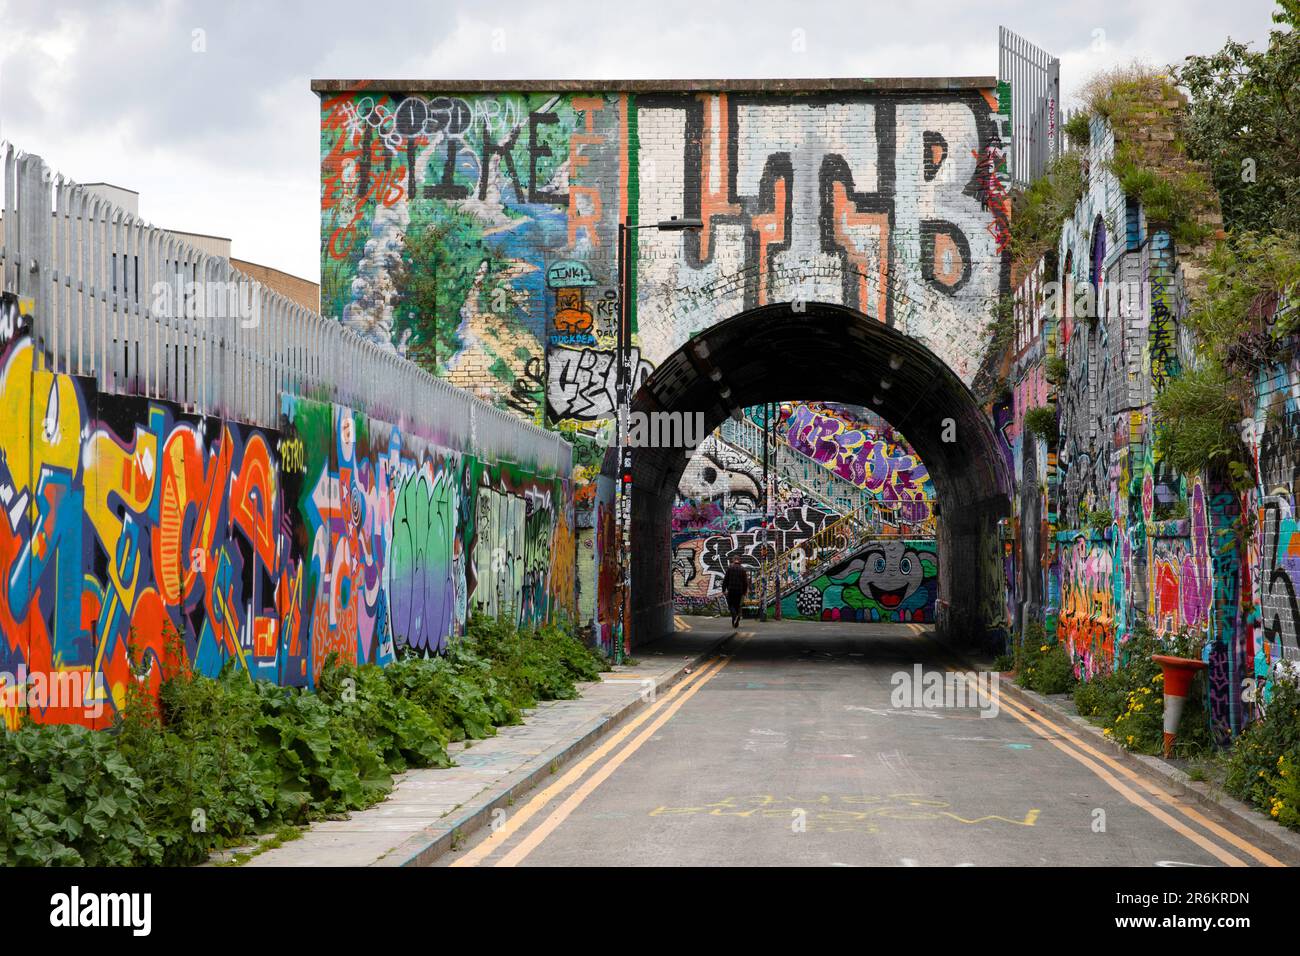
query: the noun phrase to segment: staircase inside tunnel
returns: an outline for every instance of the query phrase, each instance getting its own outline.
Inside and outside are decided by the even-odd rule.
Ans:
[[[723,608],[722,579],[732,559],[738,562],[751,581],[745,613],[794,620],[933,624],[938,594],[935,493],[925,465],[903,435],[865,407],[824,402],[785,401],[752,406],[735,413],[699,444],[680,481],[673,509],[672,547],[674,608],[680,614],[714,614]]]
[[[796,576],[783,583],[780,606],[792,616],[826,620],[915,620],[931,623],[950,640],[1000,650],[1010,626],[999,520],[1009,512],[1010,459],[987,413],[957,376],[922,342],[838,304],[784,303],[755,308],[702,332],[659,365],[634,396],[632,412],[696,414],[702,423],[696,434],[713,433],[698,448],[633,446],[631,458],[630,644],[641,644],[671,632],[674,615],[695,595],[707,603],[709,582],[691,578],[686,559],[695,557],[694,573],[711,576],[726,552],[741,551],[752,573],[790,549],[773,550],[806,532],[770,525],[766,548],[761,540],[763,488],[717,466],[746,442],[761,425],[764,404],[774,419],[784,412],[787,437],[792,415],[806,417],[845,406],[865,409],[872,420],[887,424],[924,466],[924,493],[897,505],[879,547],[843,556],[858,566],[837,569],[850,586],[813,607],[813,595]],[[704,555],[679,553],[685,522],[716,517],[709,508],[689,514],[699,500],[681,491],[710,486],[726,494],[735,513],[748,512],[751,518],[730,519],[754,525],[713,543],[687,547]],[[829,489],[809,480],[800,490],[815,511],[833,512],[852,503],[832,500]],[[846,535],[862,536],[880,511],[855,526],[838,513],[841,546]],[[794,422],[795,445],[828,426],[812,420]],[[772,601],[779,586],[773,581],[767,596]]]

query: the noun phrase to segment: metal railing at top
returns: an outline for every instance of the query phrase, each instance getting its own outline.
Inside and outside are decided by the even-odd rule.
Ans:
[[[33,338],[52,371],[92,377],[104,393],[138,395],[178,403],[191,413],[219,415],[269,428],[278,426],[283,394],[339,403],[441,445],[566,476],[572,469],[572,448],[560,435],[521,420],[430,374],[423,368],[275,292],[235,269],[227,258],[202,251],[169,231],[150,225],[106,197],[51,171],[41,158],[4,143],[0,259],[5,289],[33,299]]]
[[[893,535],[899,527],[907,527],[921,538],[933,533],[933,501],[887,499],[858,485],[790,446],[777,428],[771,428],[767,433],[770,467],[780,480],[792,486],[808,499],[837,515],[862,515],[861,520],[878,534]],[[761,462],[765,433],[763,428],[746,417],[740,420],[726,419],[718,429],[717,437],[745,454],[757,463]]]
[[[1010,86],[1012,127],[1009,169],[1013,185],[1023,188],[1042,176],[1050,160],[1059,154],[1061,146],[1060,85],[1060,60],[1005,27],[999,27],[999,80]]]
[[[870,493],[796,452],[782,438],[777,427],[766,430],[746,417],[738,420],[727,418],[720,426],[717,433],[719,438],[745,454],[758,464],[763,460],[763,444],[767,443],[771,470],[783,480],[792,484],[807,498],[836,514],[840,514],[870,505],[874,497]],[[803,463],[812,467],[791,467]]]

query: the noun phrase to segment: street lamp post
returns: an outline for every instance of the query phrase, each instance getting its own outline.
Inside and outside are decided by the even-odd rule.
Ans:
[[[773,562],[775,573],[774,614],[774,620],[782,621],[782,588],[783,568]],[[779,482],[780,478],[779,463],[780,442],[775,440],[772,444],[772,471],[775,481]],[[770,417],[773,427],[779,427],[779,416],[780,410],[777,403],[773,401],[771,405],[772,411]]]
[[[769,403],[765,402],[763,406],[763,450],[762,541],[760,569],[766,568],[760,583],[759,613],[758,618],[760,622],[766,622],[767,610],[767,591],[768,579],[775,567],[774,555],[770,548],[769,522],[771,513],[770,500],[771,489],[769,471],[769,419],[768,415]]]
[[[617,621],[614,629],[612,655],[614,664],[622,663],[630,614],[631,475],[632,456],[627,434],[634,374],[631,365],[631,331],[630,233],[645,229],[671,232],[702,229],[702,220],[673,217],[669,219],[645,225],[634,225],[626,219],[618,224],[617,265],[619,277],[618,322],[616,341],[616,372],[617,434],[616,441],[617,477],[615,514],[618,525],[618,544]]]

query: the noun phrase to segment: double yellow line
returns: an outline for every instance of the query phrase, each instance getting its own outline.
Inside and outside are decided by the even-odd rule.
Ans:
[[[624,747],[587,779],[513,848],[493,865],[513,867],[519,864],[577,808],[586,798],[664,725],[687,701],[724,668],[731,658],[727,656],[710,658],[694,673],[676,684],[591,753],[577,763],[557,780],[538,793],[479,844],[454,861],[450,866],[477,866],[502,847],[534,817],[543,811],[644,724],[650,723]]]
[[[1167,807],[1242,853],[1267,866],[1282,867],[1286,864],[1205,816],[1129,766],[1094,747],[1073,733],[999,691],[998,704],[1017,720],[1067,755],[1087,768],[1118,793],[1228,866],[1243,867],[1251,865],[1232,852],[1191,827],[1138,792],[1130,783],[1145,791]],[[927,641],[940,648],[946,664],[962,672],[971,669],[954,660],[941,645],[926,636]]]

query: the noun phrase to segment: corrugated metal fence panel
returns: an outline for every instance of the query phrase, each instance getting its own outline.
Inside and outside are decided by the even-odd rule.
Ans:
[[[338,402],[442,445],[568,477],[572,469],[572,446],[557,433],[529,424],[435,377],[422,368],[282,296],[233,268],[229,260],[203,253],[167,231],[148,224],[83,187],[52,173],[41,158],[3,143],[4,169],[0,256],[5,288],[34,299],[33,336],[53,371],[94,377],[104,393],[140,395],[175,402],[196,413],[220,415],[266,427],[278,426],[282,394]]]
[[[1013,184],[1023,188],[1041,176],[1052,158],[1059,154],[1061,145],[1060,90],[1060,63],[1058,59],[1006,28],[999,27],[999,80],[1009,84],[1011,93],[1012,139],[1010,170]]]

